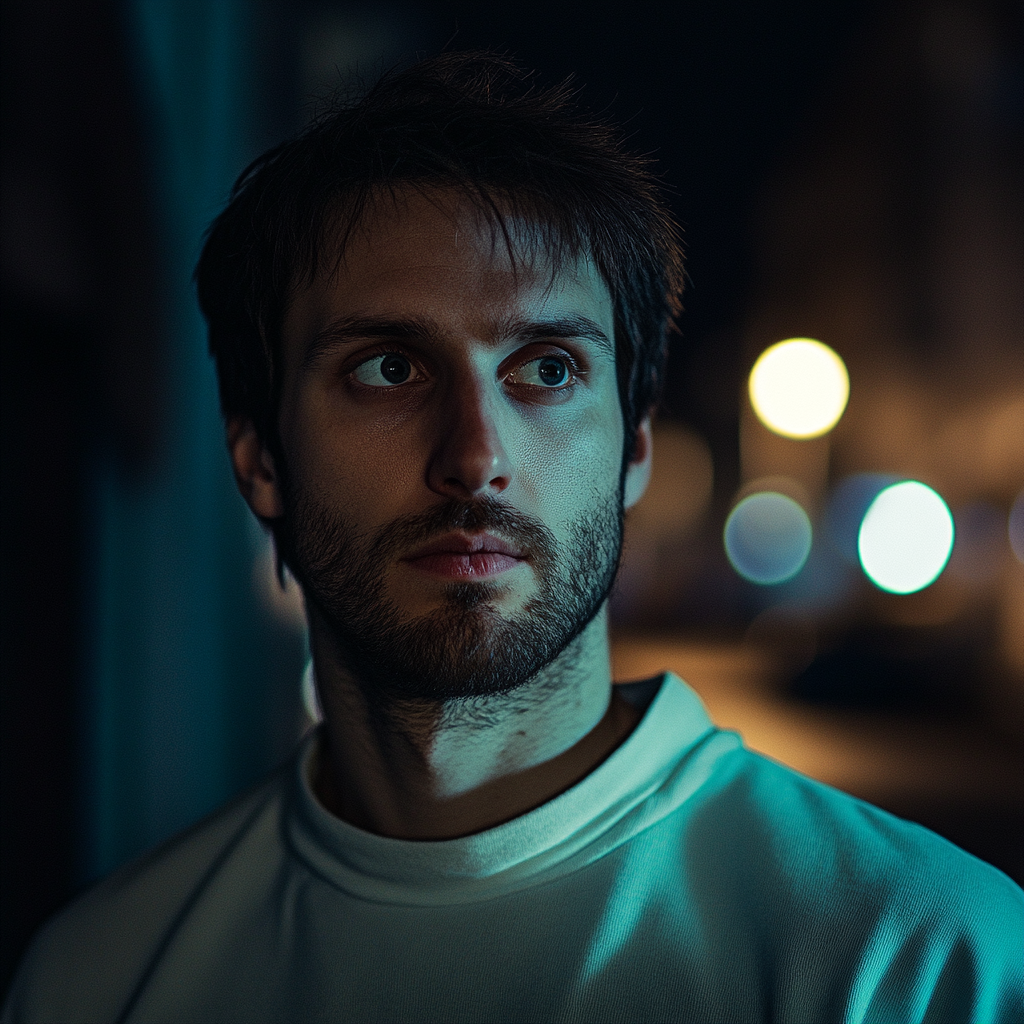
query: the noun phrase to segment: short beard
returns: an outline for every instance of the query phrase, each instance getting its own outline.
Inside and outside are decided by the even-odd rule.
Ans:
[[[622,483],[614,495],[594,495],[570,526],[570,543],[559,553],[554,536],[541,522],[493,498],[468,502],[452,499],[419,515],[395,520],[381,529],[367,546],[336,509],[308,495],[293,492],[286,501],[283,556],[329,631],[335,650],[370,704],[380,709],[409,701],[446,704],[508,693],[523,687],[561,655],[597,615],[613,587],[621,555],[623,531]],[[383,571],[399,553],[456,530],[497,532],[527,553],[538,583],[538,592],[515,617],[504,618],[492,602],[505,586],[498,580],[448,584],[443,591],[443,603],[436,611],[408,620],[385,594]]]

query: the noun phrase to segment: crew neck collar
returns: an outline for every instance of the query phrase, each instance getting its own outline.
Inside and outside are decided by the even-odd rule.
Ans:
[[[322,741],[322,724],[305,738],[293,767],[287,826],[293,849],[316,873],[352,895],[377,902],[411,905],[439,905],[488,899],[553,878],[591,862],[672,811],[681,797],[671,779],[679,772],[680,760],[714,730],[699,697],[675,676],[667,673],[633,733],[604,761],[571,788],[533,810],[487,830],[452,840],[418,841],[378,836],[338,819],[319,803],[309,784]]]

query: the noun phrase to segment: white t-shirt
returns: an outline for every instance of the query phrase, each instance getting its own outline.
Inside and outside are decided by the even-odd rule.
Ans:
[[[935,835],[748,751],[736,734],[715,729],[696,695],[672,675],[648,685],[657,694],[629,739],[577,785],[533,811],[483,833],[448,841],[403,841],[369,834],[334,817],[316,801],[308,781],[320,733],[311,733],[288,766],[217,814],[96,886],[41,930],[24,959],[4,1010],[2,1022],[217,1022],[649,1022],[971,1022],[1003,1024],[1024,1019],[1024,893],[1006,876]],[[623,691],[642,701],[644,683]]]

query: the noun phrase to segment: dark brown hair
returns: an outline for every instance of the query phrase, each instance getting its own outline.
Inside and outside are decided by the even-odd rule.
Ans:
[[[199,302],[209,328],[209,348],[216,362],[223,415],[248,417],[275,458],[282,459],[276,423],[280,399],[280,330],[289,295],[331,263],[343,259],[345,243],[373,197],[406,188],[451,188],[463,192],[487,216],[510,249],[509,218],[522,218],[538,227],[544,251],[556,268],[564,258],[589,254],[603,276],[614,303],[618,386],[629,458],[636,427],[657,401],[663,379],[668,333],[678,312],[683,276],[678,231],[645,160],[626,151],[616,130],[580,114],[569,81],[548,90],[536,87],[531,76],[506,59],[490,53],[446,53],[384,76],[360,100],[337,100],[297,136],[263,154],[239,176],[225,209],[210,226],[195,274]]]

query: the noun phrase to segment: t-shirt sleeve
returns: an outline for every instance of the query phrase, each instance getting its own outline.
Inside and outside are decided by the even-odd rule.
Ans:
[[[1024,892],[1005,874],[926,829],[760,758],[752,764],[749,805],[757,808],[757,818],[749,820],[739,834],[755,838],[757,848],[770,854],[747,866],[747,874],[762,877],[761,891],[786,894],[783,903],[785,925],[776,925],[785,935],[786,974],[794,979],[784,1008],[790,1019],[831,1020],[851,1024],[1024,1024]]]
[[[978,874],[991,874],[964,894],[967,898],[942,907],[939,914],[925,913],[913,928],[892,929],[890,942],[886,942],[884,932],[864,960],[858,979],[863,1013],[850,1016],[867,1024],[909,1020],[930,1024],[1024,1024],[1024,894],[1008,878],[980,863]]]
[[[1024,892],[1005,874],[915,825],[901,823],[910,837],[903,853],[916,854],[916,867],[893,875],[888,896],[863,949],[845,1019],[858,1024],[889,1024],[914,1021],[923,1024],[1024,1024]]]
[[[276,848],[268,838],[277,835],[276,776],[220,811],[136,861],[122,867],[89,890],[44,925],[34,937],[18,969],[0,1015],[0,1024],[83,1024],[121,1020],[161,954],[165,944],[196,898],[232,852],[235,871],[245,877],[262,878],[258,868],[274,873]]]

